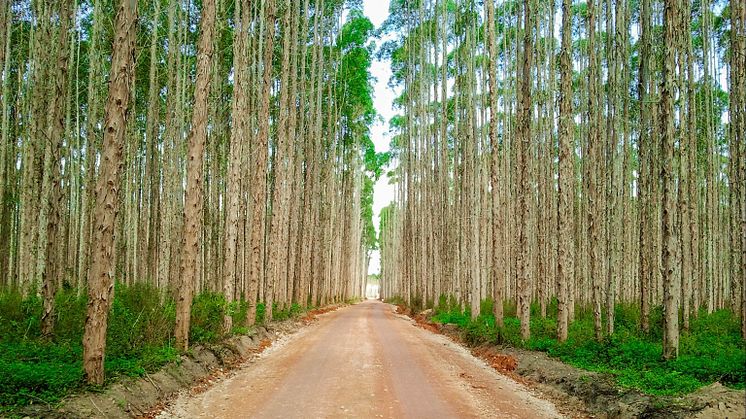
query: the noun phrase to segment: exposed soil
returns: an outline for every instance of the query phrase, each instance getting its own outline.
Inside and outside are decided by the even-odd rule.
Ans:
[[[688,395],[681,397],[650,396],[634,390],[618,387],[610,376],[580,369],[551,358],[544,353],[489,345],[479,345],[470,349],[473,355],[484,360],[497,371],[527,386],[552,401],[563,414],[574,417],[627,418],[717,418],[746,419],[746,393],[742,390],[729,389],[717,383],[702,388]],[[440,325],[429,320],[429,312],[411,316],[419,326],[431,332],[442,334],[463,346],[468,346],[462,338],[460,330],[454,325]]]
[[[262,353],[256,361],[241,368],[233,375],[200,394],[182,393],[175,402],[161,414],[159,418],[197,418],[202,417],[251,418],[431,418],[554,418],[562,416],[551,403],[537,397],[522,385],[498,373],[466,350],[443,336],[427,332],[413,325],[411,320],[395,313],[392,306],[375,301],[368,301],[351,307],[321,316],[319,322],[279,341]]]

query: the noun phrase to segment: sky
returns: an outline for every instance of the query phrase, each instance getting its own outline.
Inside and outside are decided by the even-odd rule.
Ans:
[[[390,136],[388,132],[388,122],[394,115],[393,102],[397,94],[387,86],[391,75],[389,62],[374,61],[371,70],[372,75],[376,80],[374,86],[375,90],[374,105],[381,118],[371,129],[372,139],[378,152],[389,151]],[[388,179],[384,174],[374,187],[373,220],[374,225],[378,230],[379,224],[380,209],[386,206],[395,198],[395,185],[388,185]],[[378,29],[388,16],[389,0],[364,0],[364,13]],[[374,251],[371,256],[368,272],[372,274],[380,272],[380,256],[378,251]]]

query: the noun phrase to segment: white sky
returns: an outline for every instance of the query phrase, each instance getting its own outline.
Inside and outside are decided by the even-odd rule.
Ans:
[[[376,78],[374,104],[377,111],[382,116],[382,121],[375,124],[371,129],[372,140],[375,145],[377,153],[389,150],[390,137],[388,133],[388,122],[394,115],[393,102],[397,94],[387,87],[391,74],[389,62],[382,62],[374,61],[371,70],[372,75]],[[374,187],[373,222],[377,230],[379,226],[379,216],[381,208],[387,206],[395,197],[396,185],[388,185],[388,179],[384,174]],[[389,0],[364,0],[364,13],[378,29],[388,16]],[[371,256],[368,272],[372,274],[380,272],[380,255],[376,250]]]

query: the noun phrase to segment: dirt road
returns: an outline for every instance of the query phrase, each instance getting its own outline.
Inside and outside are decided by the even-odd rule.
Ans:
[[[520,385],[497,373],[450,340],[417,327],[408,319],[394,313],[393,306],[375,301],[366,302],[320,316],[317,323],[281,340],[263,353],[259,359],[246,365],[233,376],[220,382],[206,392],[195,396],[184,395],[158,417],[167,418],[467,418],[556,418],[561,416],[551,403],[534,397]]]

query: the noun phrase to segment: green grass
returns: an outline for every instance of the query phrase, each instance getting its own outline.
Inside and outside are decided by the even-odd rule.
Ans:
[[[639,310],[634,306],[617,305],[615,313],[615,334],[599,342],[594,339],[593,317],[590,311],[577,310],[576,321],[569,326],[569,338],[564,344],[556,340],[556,320],[550,316],[556,313],[556,301],[549,309],[550,317],[540,318],[537,306],[532,307],[531,339],[524,343],[520,337],[520,322],[515,316],[515,305],[506,304],[504,326],[497,329],[492,312],[492,304],[488,301],[482,303],[482,314],[472,322],[467,306],[464,311],[452,302],[441,299],[441,308],[432,319],[438,323],[454,323],[463,331],[465,339],[469,344],[494,343],[544,352],[566,363],[584,369],[608,374],[614,377],[619,386],[640,390],[651,395],[679,395],[689,393],[702,386],[718,381],[730,387],[743,389],[746,384],[746,352],[740,334],[740,321],[731,311],[723,310],[710,314],[703,312],[698,319],[693,319],[689,332],[682,332],[679,358],[672,361],[662,361],[662,309],[656,308],[651,315],[651,331],[647,336],[639,331]]]
[[[15,292],[0,292],[0,378],[0,412],[11,412],[19,407],[31,404],[53,404],[66,395],[86,388],[82,367],[82,337],[85,319],[87,297],[84,292],[80,297],[73,289],[62,289],[56,296],[56,322],[53,339],[44,338],[40,334],[41,299],[32,293],[26,298]],[[175,319],[175,301],[150,285],[136,284],[129,287],[117,284],[109,318],[105,364],[107,382],[123,376],[137,377],[156,370],[165,364],[178,359],[178,352],[173,346],[173,334]],[[193,344],[215,343],[226,337],[223,331],[223,316],[227,313],[235,319],[232,334],[245,334],[250,330],[245,325],[247,305],[244,301],[227,304],[223,296],[215,293],[204,293],[196,296],[192,305],[190,339]],[[301,307],[295,304],[283,310],[276,308],[273,313],[276,321],[301,315]],[[259,303],[257,319],[263,321],[265,306]]]

